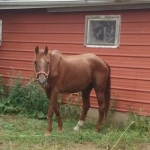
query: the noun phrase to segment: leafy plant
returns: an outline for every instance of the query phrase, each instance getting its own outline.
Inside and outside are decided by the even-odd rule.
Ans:
[[[24,85],[21,77],[16,77],[18,78],[12,78],[10,81],[8,93],[7,97],[6,97],[3,99],[1,99],[0,112],[7,113],[20,113],[28,115],[30,117],[34,117],[42,119],[42,118],[46,118],[48,107],[48,102],[49,102],[43,90],[34,80],[30,80],[30,81],[28,84]]]

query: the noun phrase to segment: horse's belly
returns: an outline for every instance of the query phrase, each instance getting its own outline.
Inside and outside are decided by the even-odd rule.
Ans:
[[[62,84],[61,91],[63,93],[73,93],[78,92],[83,90],[87,87],[90,82],[90,80],[89,79],[85,80],[86,79],[82,80],[77,80],[73,79],[75,80],[70,80],[69,82],[65,82]]]

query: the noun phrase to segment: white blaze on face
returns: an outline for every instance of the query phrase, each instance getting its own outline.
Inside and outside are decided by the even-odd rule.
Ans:
[[[45,66],[44,68],[45,62],[45,61],[42,57],[40,61],[41,65],[40,63],[41,67],[41,71],[46,71],[44,70]]]
[[[44,67],[45,63],[45,61],[42,57],[40,60],[40,65],[39,70],[40,74],[38,76],[38,80],[41,85],[44,86],[46,85],[46,78],[45,73],[46,75],[45,69],[45,65]]]
[[[80,131],[79,130],[83,125],[83,120],[79,120],[76,127],[74,127],[75,132],[76,131]]]
[[[42,57],[41,62],[42,63],[44,63],[44,59]]]

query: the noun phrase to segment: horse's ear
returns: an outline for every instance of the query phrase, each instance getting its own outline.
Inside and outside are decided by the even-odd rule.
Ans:
[[[35,48],[35,53],[38,54],[39,53],[39,49],[38,44]]]
[[[49,50],[47,46],[46,46],[44,51],[45,55],[47,55]]]

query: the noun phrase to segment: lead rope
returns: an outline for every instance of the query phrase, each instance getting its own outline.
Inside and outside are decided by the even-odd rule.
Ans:
[[[110,150],[113,150],[117,145],[123,136],[130,127],[135,121],[132,121],[126,129],[121,135],[115,144]]]

